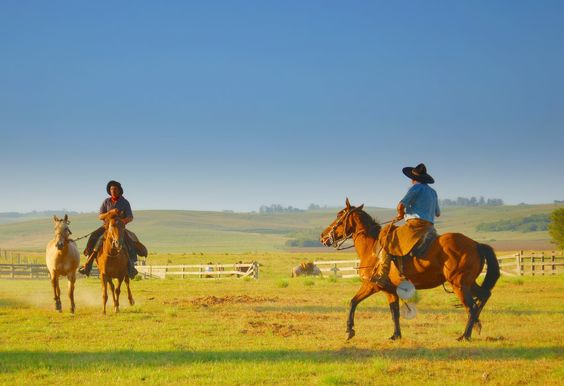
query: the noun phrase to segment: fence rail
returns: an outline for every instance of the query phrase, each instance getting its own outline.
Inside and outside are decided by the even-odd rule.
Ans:
[[[49,278],[49,274],[46,266],[39,264],[0,264],[0,278],[7,279],[42,279]]]
[[[510,275],[519,276],[531,275],[532,276],[554,275],[564,273],[564,251],[557,252],[555,251],[548,252],[524,251],[519,251],[518,253],[511,255],[499,257],[500,265],[502,272]]]
[[[141,265],[136,267],[142,278],[154,278],[163,279],[168,276],[186,278],[192,277],[199,278],[217,278],[233,276],[238,278],[245,277],[250,277],[258,279],[259,271],[259,266],[257,262],[245,264],[240,263],[232,264],[214,264],[192,265]]]
[[[499,256],[497,257],[501,273],[509,276],[542,275],[554,275],[564,273],[564,251],[540,252],[529,252],[521,251],[515,254]],[[325,275],[332,275],[338,277],[346,278],[359,277],[358,273],[360,260],[356,259],[354,260],[316,261],[313,262],[321,271]],[[484,274],[486,270],[486,266],[484,266]]]
[[[358,272],[360,264],[359,258],[354,260],[346,260],[324,261],[314,261],[314,265],[319,268],[323,275],[332,275],[336,277],[349,278],[357,277],[359,276]]]

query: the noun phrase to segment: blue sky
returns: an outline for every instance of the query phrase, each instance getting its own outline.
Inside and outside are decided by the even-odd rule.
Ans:
[[[3,1],[0,5],[0,171],[0,211],[23,211],[66,208],[81,211],[97,210],[105,195],[105,183],[110,179],[120,180],[134,209],[257,210],[260,205],[276,203],[305,208],[308,204],[341,205],[347,195],[355,203],[392,208],[410,185],[400,168],[425,162],[441,198],[479,196],[502,198],[508,203],[541,203],[564,198],[563,156],[564,134],[564,3],[557,1],[431,1],[395,2],[373,1],[232,1],[170,2]]]

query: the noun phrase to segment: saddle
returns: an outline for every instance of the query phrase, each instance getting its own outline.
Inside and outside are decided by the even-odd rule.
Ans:
[[[427,251],[431,245],[437,238],[439,236],[435,228],[431,227],[420,240],[413,248],[408,255],[415,257],[425,258]]]
[[[128,237],[132,244],[131,246],[134,248],[138,256],[147,257],[148,255],[148,251],[146,247],[141,243],[135,234],[131,231],[127,229],[126,228],[126,232]]]
[[[416,257],[421,258],[425,260],[428,249],[439,236],[435,228],[431,227],[417,243],[407,255],[403,256],[392,256],[392,260],[398,269],[401,275],[404,276],[403,271],[403,259],[407,257],[416,258]]]

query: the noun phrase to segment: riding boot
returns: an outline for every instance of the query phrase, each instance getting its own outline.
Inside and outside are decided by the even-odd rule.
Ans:
[[[138,273],[138,271],[135,267],[135,266],[134,262],[130,259],[128,261],[128,275],[130,279],[134,279],[135,277]]]
[[[88,258],[86,262],[83,266],[79,268],[78,272],[84,275],[89,276],[90,273],[92,269],[93,263],[96,257],[97,251],[93,251]]]
[[[370,280],[380,287],[383,288],[390,284],[389,278],[388,276],[390,271],[391,263],[392,256],[388,254],[384,249],[380,253],[379,264],[379,268],[377,274]]]

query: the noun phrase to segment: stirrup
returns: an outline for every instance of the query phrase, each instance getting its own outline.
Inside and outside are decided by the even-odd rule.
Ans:
[[[85,263],[85,265],[80,267],[78,270],[78,272],[88,277],[91,272],[91,267],[89,268]]]

